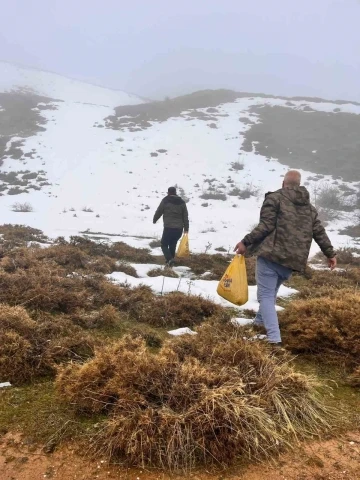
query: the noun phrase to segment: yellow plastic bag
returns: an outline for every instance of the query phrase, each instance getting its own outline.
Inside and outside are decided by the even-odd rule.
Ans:
[[[185,233],[182,238],[179,245],[176,255],[179,258],[185,258],[190,256],[189,244],[189,240],[188,235],[189,234]]]
[[[246,266],[244,257],[240,255],[236,255],[233,259],[219,283],[217,290],[217,293],[222,297],[234,304],[240,306],[248,302],[248,288]]]

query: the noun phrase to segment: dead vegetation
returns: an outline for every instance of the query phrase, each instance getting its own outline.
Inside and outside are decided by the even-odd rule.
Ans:
[[[170,268],[156,268],[151,270],[146,274],[150,277],[154,277],[161,276],[172,278],[178,278],[178,276],[176,272]]]
[[[320,356],[323,362],[341,363],[352,369],[360,365],[360,296],[358,290],[347,290],[343,289],[338,291],[334,290],[330,293],[321,297],[296,300],[290,303],[281,317],[281,323],[284,341],[290,350],[295,353],[303,353]]]
[[[115,285],[103,275],[116,270],[135,276],[137,271],[127,262],[158,263],[159,259],[145,249],[132,248],[121,242],[112,244],[97,242],[81,237],[72,237],[69,242],[61,238],[45,249],[34,244],[34,238],[47,240],[40,230],[2,225],[4,254],[0,262],[0,381],[10,381],[15,385],[34,384],[34,389],[45,377],[49,382],[61,370],[57,383],[61,398],[67,402],[63,419],[73,425],[85,417],[91,431],[98,430],[93,442],[94,449],[112,459],[138,465],[154,465],[171,469],[188,470],[198,464],[229,465],[237,459],[252,459],[271,454],[292,444],[294,439],[314,435],[326,430],[328,416],[325,408],[315,397],[314,385],[307,377],[297,374],[289,364],[290,354],[279,360],[261,343],[243,341],[253,330],[231,326],[230,321],[233,313],[203,298],[176,292],[157,296],[146,286]],[[359,360],[360,356],[358,287],[360,279],[357,251],[344,249],[337,255],[343,270],[332,272],[309,269],[305,277],[294,276],[290,284],[299,290],[298,299],[287,305],[281,316],[283,339],[288,349],[310,362],[345,365],[341,381],[359,387]],[[220,279],[233,256],[200,254],[181,261],[198,277],[205,273],[215,280]],[[168,330],[180,327],[197,328],[198,335],[169,340]],[[255,283],[255,259],[246,259],[250,285]],[[149,275],[165,274],[165,270],[159,269]],[[52,423],[49,419],[46,429],[50,433]]]
[[[270,455],[286,447],[295,438],[305,438],[329,429],[330,414],[317,398],[312,381],[303,375],[296,373],[287,361],[280,361],[270,356],[265,346],[244,341],[237,328],[223,326],[215,331],[214,326],[203,326],[196,337],[186,337],[166,343],[157,354],[151,353],[142,340],[126,338],[96,353],[95,358],[82,365],[69,365],[63,369],[57,379],[57,388],[62,398],[73,405],[79,412],[94,415],[102,414],[106,417],[93,441],[93,449],[110,459],[141,467],[156,466],[172,470],[188,471],[196,465],[228,465],[238,458],[255,459]]]
[[[16,385],[29,381],[38,376],[55,375],[56,367],[59,363],[72,360],[83,361],[92,354],[96,342],[67,319],[59,317],[55,319],[46,317],[38,321],[32,320],[23,307],[11,307],[0,303],[0,377],[2,381],[8,381]]]

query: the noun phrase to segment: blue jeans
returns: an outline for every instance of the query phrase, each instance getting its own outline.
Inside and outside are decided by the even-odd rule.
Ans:
[[[260,306],[254,322],[257,326],[264,326],[266,330],[269,343],[277,343],[281,342],[281,338],[277,313],[275,307],[277,294],[279,289],[283,282],[290,278],[292,270],[279,264],[270,261],[262,257],[258,257],[256,268],[257,295]]]

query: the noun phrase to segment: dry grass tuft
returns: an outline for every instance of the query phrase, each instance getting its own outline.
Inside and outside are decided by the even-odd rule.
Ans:
[[[56,365],[65,361],[74,360],[84,360],[93,354],[95,342],[85,335],[68,320],[60,317],[51,319],[45,316],[39,321],[33,321],[23,307],[11,307],[0,303],[0,380],[9,381],[16,385],[29,381],[38,376],[49,375],[55,375]]]
[[[253,459],[268,456],[290,444],[292,440],[311,436],[329,428],[329,413],[316,397],[312,380],[294,371],[287,361],[280,361],[269,355],[266,346],[244,341],[238,329],[228,326],[215,331],[213,327],[203,326],[196,337],[184,338],[167,342],[156,355],[147,349],[143,340],[126,337],[112,346],[97,352],[95,358],[82,365],[69,365],[62,370],[57,379],[57,388],[61,397],[75,406],[78,412],[108,415],[92,445],[99,454],[137,466],[156,466],[173,470],[187,471],[199,464],[229,465],[240,457]]]
[[[360,387],[360,366],[358,367],[357,367],[349,377],[348,381],[351,386],[356,387]]]
[[[178,278],[178,276],[176,272],[170,268],[156,268],[151,270],[150,270],[147,275],[150,277],[154,277],[161,276],[172,278]]]
[[[24,246],[31,242],[47,243],[49,240],[43,233],[41,230],[26,226],[22,225],[17,225],[5,224],[0,226],[0,232],[1,236],[0,243],[6,251],[15,247]]]
[[[293,352],[302,353],[308,353],[321,355],[322,361],[337,362],[341,361],[345,364],[353,367],[360,364],[360,297],[357,292],[346,290],[341,290],[337,292],[333,290],[332,295],[294,301],[290,303],[281,315],[281,325],[284,342]]]

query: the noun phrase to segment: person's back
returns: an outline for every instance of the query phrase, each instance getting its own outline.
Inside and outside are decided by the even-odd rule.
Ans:
[[[186,221],[185,216],[186,205],[183,199],[176,195],[167,195],[161,202],[160,207],[163,212],[163,219],[165,228],[175,228],[184,229]]]
[[[189,223],[187,207],[183,199],[176,194],[176,187],[169,187],[168,191],[168,195],[164,197],[156,211],[153,220],[154,225],[163,215],[164,229],[161,243],[161,247],[168,265],[172,265],[175,257],[176,245],[183,232],[187,233],[189,229]]]
[[[306,188],[302,186],[286,186],[275,192],[267,194],[264,203],[260,225],[244,239],[248,247],[247,254],[261,256],[296,271],[304,271],[313,239],[319,244],[324,254],[329,257],[333,257],[333,248],[319,220],[316,209],[311,205],[309,194]],[[272,225],[274,229],[263,238],[263,224]]]
[[[289,171],[285,176],[282,188],[275,192],[267,194],[261,209],[259,224],[235,246],[237,254],[256,255],[257,259],[256,276],[258,291],[259,310],[254,321],[254,327],[261,329],[265,327],[269,344],[281,345],[281,336],[275,306],[277,294],[282,283],[290,278],[293,271],[305,271],[312,241],[314,239],[328,259],[329,268],[335,268],[336,264],[335,252],[315,209],[310,202],[309,194],[305,187],[300,187],[301,175],[296,171]]]

